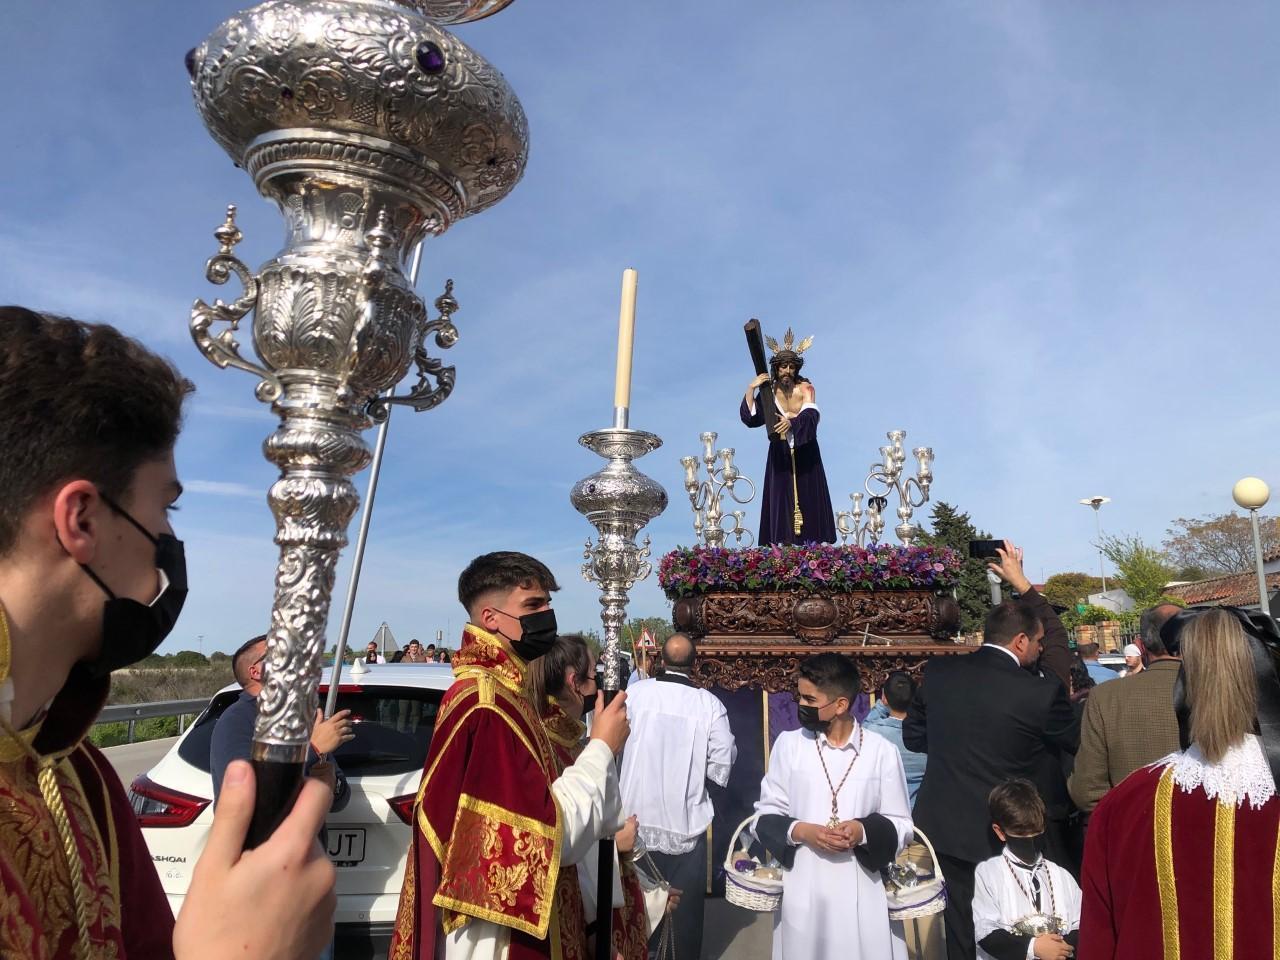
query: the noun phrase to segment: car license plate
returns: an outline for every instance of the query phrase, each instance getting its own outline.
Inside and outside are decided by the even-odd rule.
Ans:
[[[364,828],[337,828],[329,827],[327,833],[327,854],[336,866],[349,866],[358,864],[364,860],[366,832]]]

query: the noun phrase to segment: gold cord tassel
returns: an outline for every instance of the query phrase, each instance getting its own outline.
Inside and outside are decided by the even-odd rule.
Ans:
[[[801,533],[804,521],[803,515],[800,508],[798,489],[798,484],[795,449],[794,445],[790,445],[790,450],[793,473],[793,500],[794,504],[793,519],[793,527],[794,535],[798,537]]]
[[[77,927],[77,954],[81,960],[91,960],[92,951],[89,933],[88,892],[85,887],[82,865],[75,836],[58,781],[56,768],[58,761],[52,757],[41,758],[6,721],[0,720],[0,726],[24,751],[37,767],[37,781],[41,795],[52,817],[62,845],[72,891]]]
[[[52,815],[62,843],[72,888],[75,911],[78,928],[78,943],[80,956],[85,960],[92,956],[89,935],[88,902],[78,849],[75,838],[57,780],[54,759],[42,760],[37,777],[41,793]]]

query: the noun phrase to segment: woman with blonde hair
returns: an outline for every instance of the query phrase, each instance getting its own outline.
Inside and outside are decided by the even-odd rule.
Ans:
[[[1280,758],[1280,683],[1275,668],[1280,636],[1273,619],[1229,607],[1179,612],[1160,630],[1169,652],[1181,655],[1184,665],[1174,695],[1184,749],[1130,775],[1100,801],[1089,824],[1082,876],[1082,912],[1078,952],[1089,960],[1280,957],[1280,803],[1275,794]]]
[[[581,635],[559,635],[550,651],[531,663],[527,678],[527,694],[540,713],[555,755],[557,776],[575,761],[585,742],[586,716],[596,703],[596,658]],[[616,875],[622,886],[622,902],[615,901],[612,914],[611,935],[614,957],[623,960],[647,960],[651,928],[656,922],[647,914],[646,905],[652,906],[659,921],[668,902],[666,892],[655,886],[646,896],[645,884],[632,862],[637,851],[637,822],[633,815],[614,839],[621,866]],[[576,866],[589,934],[594,933],[596,909],[596,869],[594,856]]]

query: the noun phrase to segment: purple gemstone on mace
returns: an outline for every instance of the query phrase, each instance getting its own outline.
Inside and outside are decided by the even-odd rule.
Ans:
[[[445,58],[443,52],[438,45],[430,41],[423,41],[416,46],[415,53],[415,60],[422,72],[428,75],[438,74],[445,69]]]

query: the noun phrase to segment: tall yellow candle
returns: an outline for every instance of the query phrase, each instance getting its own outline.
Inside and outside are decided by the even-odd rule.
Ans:
[[[637,285],[638,276],[636,270],[627,267],[623,272],[622,284],[614,400],[615,410],[619,408],[629,408]]]

